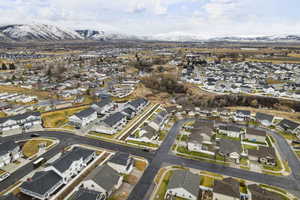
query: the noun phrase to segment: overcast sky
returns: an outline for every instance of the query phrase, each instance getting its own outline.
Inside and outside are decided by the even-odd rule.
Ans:
[[[64,25],[70,28],[90,28],[134,34],[145,35],[174,32],[196,34],[206,37],[232,35],[236,36],[241,35],[245,36],[252,35],[281,34],[300,34],[300,0],[0,0],[0,24],[17,23],[47,23]]]

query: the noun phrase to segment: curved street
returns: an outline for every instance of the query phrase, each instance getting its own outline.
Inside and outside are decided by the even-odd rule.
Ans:
[[[60,142],[53,148],[41,156],[47,159],[49,159],[57,154],[66,147],[73,144],[84,144],[114,151],[126,152],[136,156],[141,156],[148,160],[149,164],[143,175],[131,193],[128,199],[131,200],[135,200],[148,199],[149,195],[148,189],[152,187],[153,181],[155,176],[163,164],[180,165],[191,168],[208,171],[224,175],[231,176],[283,188],[299,197],[300,197],[300,162],[284,138],[280,135],[268,130],[268,132],[276,139],[282,158],[287,160],[292,171],[291,175],[282,177],[278,176],[273,176],[225,166],[218,164],[209,163],[204,161],[193,160],[180,157],[173,155],[170,150],[183,124],[192,119],[183,119],[175,123],[169,132],[158,150],[153,152],[147,152],[142,149],[89,138],[65,132],[55,131],[51,131],[33,132],[39,134],[43,137],[52,137],[58,139]],[[33,166],[32,161],[11,174],[8,178],[0,183],[0,191],[4,190],[28,174],[33,170]],[[30,133],[12,136],[1,138],[0,143],[10,140],[17,141],[26,139],[30,139]]]

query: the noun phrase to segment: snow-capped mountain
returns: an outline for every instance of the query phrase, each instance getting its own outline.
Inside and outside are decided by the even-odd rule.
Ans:
[[[33,25],[25,24],[12,24],[14,25],[10,25],[0,26],[0,38],[2,34],[2,36],[7,40],[22,41],[34,40],[43,41],[48,41],[69,40],[74,40],[83,39],[83,37],[75,31],[60,27],[52,25],[40,24],[31,24]]]
[[[233,41],[248,42],[246,41],[253,42],[298,42],[296,41],[300,42],[300,35],[273,35],[269,36],[250,36],[232,37],[227,37],[211,38],[210,41]]]
[[[145,36],[144,39],[149,40],[167,41],[173,41],[184,42],[203,41],[209,39],[204,37],[197,34],[192,34],[177,32],[171,32],[169,33],[162,34],[158,34],[151,36]]]
[[[86,29],[82,30],[76,30],[76,32],[80,34],[84,39],[99,40],[103,40],[105,39],[105,35],[104,31],[101,31]]]
[[[194,34],[179,32],[174,32],[161,34],[140,36],[113,32],[108,32],[100,30],[94,29],[88,29],[74,30],[54,25],[40,24],[14,24],[12,25],[0,25],[0,41],[49,41],[72,40],[135,40],[158,41],[166,41],[191,42],[214,41],[222,41],[245,42],[300,42],[300,35],[282,35],[260,36],[245,36],[237,37],[239,36],[227,37],[218,37],[212,38],[204,37],[199,34]]]

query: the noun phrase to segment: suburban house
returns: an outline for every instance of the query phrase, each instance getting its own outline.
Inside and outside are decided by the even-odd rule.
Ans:
[[[84,127],[86,126],[97,119],[97,112],[93,108],[90,108],[83,110],[75,114],[70,117],[69,116],[69,121],[77,127]]]
[[[166,111],[162,111],[160,112],[159,112],[153,120],[148,123],[149,127],[150,126],[157,131],[161,130],[162,129],[165,122],[168,116],[168,113]]]
[[[141,128],[139,133],[140,137],[138,139],[144,142],[148,142],[153,143],[153,141],[157,139],[158,135],[158,132],[153,128],[147,124],[148,125],[145,125],[142,129]]]
[[[2,167],[10,163],[15,161],[21,157],[22,155],[22,153],[19,145],[16,143],[12,141],[8,141],[0,144],[0,167]]]
[[[128,153],[118,152],[112,156],[107,163],[107,164],[119,173],[124,174],[129,174],[133,169],[134,160],[133,159]]]
[[[248,152],[248,157],[250,161],[258,162],[267,165],[276,166],[276,153],[274,148],[273,147],[269,147],[259,146],[260,147],[256,150],[257,149],[249,149]]]
[[[95,110],[96,110],[97,114],[99,115],[103,115],[105,114],[114,107],[114,102],[110,99],[112,98],[105,98],[103,99],[99,102],[94,103],[91,107]]]
[[[237,121],[246,121],[250,119],[251,117],[251,112],[246,110],[237,110],[234,116],[234,120]]]
[[[129,120],[133,118],[136,114],[136,111],[129,107],[125,108],[122,112],[122,114],[126,115],[128,119]]]
[[[273,121],[274,117],[275,116],[267,114],[258,112],[257,111],[256,115],[255,119],[257,119],[255,120],[265,126],[269,126],[273,125]]]
[[[22,193],[37,199],[44,200],[49,199],[49,197],[61,187],[64,183],[63,178],[53,170],[48,170],[50,171],[44,171],[36,172],[31,178],[24,182],[20,185],[20,190]]]
[[[226,139],[222,138],[219,142],[219,146],[220,146],[219,150],[219,154],[223,156],[225,158],[230,158],[228,159],[235,161],[233,162],[239,163],[240,158],[242,153],[243,153],[243,149],[240,141]]]
[[[104,194],[100,192],[95,191],[82,188],[78,188],[80,189],[76,191],[70,198],[70,200],[104,200],[106,199],[105,194]]]
[[[208,126],[206,126],[206,123],[203,123],[203,126],[200,128],[195,128],[191,130],[191,133],[188,138],[187,145],[188,150],[191,151],[201,152],[209,150],[208,149],[208,145],[212,145],[213,144],[212,139],[213,131],[212,127]]]
[[[219,134],[227,135],[228,137],[239,138],[244,132],[242,128],[236,126],[230,125],[220,125],[217,129]]]
[[[90,150],[77,147],[76,147],[69,151],[67,152],[60,157],[60,158],[53,162],[51,166],[47,167],[48,170],[52,170],[56,172],[60,177],[62,177],[64,183],[67,183],[83,169],[89,164],[89,162],[93,160],[96,156],[96,155],[95,151]]]
[[[236,180],[232,178],[226,178],[222,180],[216,180],[214,181],[213,192],[213,200],[240,200],[240,183]]]
[[[196,200],[198,199],[199,191],[200,177],[198,174],[194,174],[189,171],[185,170],[175,170],[172,175],[170,179],[168,184],[166,193],[165,198],[176,197],[182,198],[190,200]]]
[[[103,193],[106,197],[107,199],[111,194],[112,192],[116,190],[122,185],[123,177],[116,171],[111,167],[108,165],[104,164],[104,165],[99,166],[92,171],[84,180],[82,183],[83,188]]]
[[[9,131],[9,130],[18,129],[29,129],[34,126],[36,125],[40,125],[42,124],[41,115],[39,112],[29,112],[31,113],[26,113],[19,115],[12,116],[8,117],[0,118],[0,132]]]
[[[127,122],[127,118],[126,115],[125,115],[120,112],[116,112],[116,113],[110,115],[102,121],[101,125],[97,131],[102,133],[109,134],[114,134],[118,131],[121,130],[126,123]]]
[[[291,133],[296,134],[300,132],[300,124],[297,123],[287,119],[282,119],[284,120],[280,121],[278,125],[276,126],[283,131],[285,131]]]
[[[256,184],[251,184],[253,185],[249,185],[248,188],[249,199],[252,200],[282,200],[282,196],[281,196],[277,193],[276,192],[272,192],[268,190],[262,188]]]
[[[266,132],[261,130],[251,128],[247,128],[245,136],[246,139],[250,141],[256,142],[265,143],[266,137]]]
[[[138,113],[139,112],[146,106],[147,106],[149,102],[146,99],[142,98],[137,98],[139,99],[136,99],[127,103],[125,107],[128,107],[134,110]]]

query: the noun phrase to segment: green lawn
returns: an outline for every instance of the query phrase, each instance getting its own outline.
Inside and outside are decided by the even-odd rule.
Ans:
[[[159,187],[156,194],[154,198],[156,200],[163,200],[164,198],[164,196],[166,192],[170,177],[171,177],[173,172],[172,171],[168,171],[163,178],[163,180],[159,186]]]
[[[215,156],[203,153],[198,152],[190,151],[185,147],[181,146],[180,145],[177,149],[178,152],[181,153],[182,153],[194,156],[206,158],[213,159],[215,159]]]
[[[145,146],[150,147],[159,147],[159,145],[150,143],[142,142],[138,141],[128,140],[126,141],[129,143]]]

